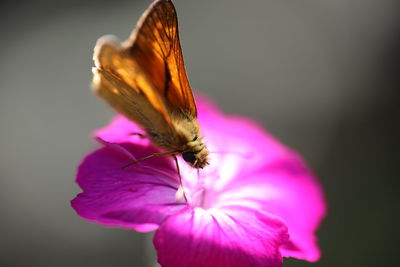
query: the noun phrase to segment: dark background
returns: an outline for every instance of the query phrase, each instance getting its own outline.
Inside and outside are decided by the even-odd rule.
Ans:
[[[399,94],[400,30],[399,1],[381,0],[243,1],[236,0],[192,1],[176,0],[183,51],[192,87],[216,100],[225,111],[255,118],[282,141],[302,154],[321,179],[329,205],[329,212],[318,233],[323,256],[317,264],[288,259],[283,266],[396,266],[398,249],[398,208],[397,197],[399,189]],[[96,146],[88,137],[91,131],[106,124],[113,114],[103,102],[91,94],[89,86],[91,80],[92,52],[96,39],[102,35],[112,33],[125,40],[150,1],[1,1],[0,100],[0,266],[152,266],[152,252],[151,236],[119,229],[109,229],[84,221],[70,208],[69,201],[80,191],[74,182],[75,169],[82,156]]]

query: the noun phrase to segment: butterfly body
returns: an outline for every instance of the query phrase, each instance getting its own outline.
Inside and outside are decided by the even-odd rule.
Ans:
[[[164,149],[171,154],[181,154],[185,161],[195,168],[202,168],[208,164],[208,152],[202,138],[197,120],[197,110],[190,86],[186,74],[179,39],[176,12],[171,0],[156,0],[142,16],[128,41],[120,43],[114,36],[104,36],[97,41],[94,54],[95,67],[93,69],[93,88],[99,96],[106,100],[116,111],[139,124],[146,131],[148,136],[156,146]]]

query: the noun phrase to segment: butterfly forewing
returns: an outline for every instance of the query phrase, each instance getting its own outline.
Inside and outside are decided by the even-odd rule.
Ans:
[[[154,84],[156,89],[165,97],[172,108],[182,109],[195,117],[197,116],[196,106],[184,66],[184,62],[179,39],[177,18],[175,9],[171,1],[160,0],[154,3],[143,15],[136,28],[132,33],[130,39],[124,44],[127,48],[132,57],[147,73]]]

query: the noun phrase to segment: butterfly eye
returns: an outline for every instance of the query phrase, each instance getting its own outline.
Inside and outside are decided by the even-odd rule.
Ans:
[[[182,155],[183,159],[187,162],[192,163],[194,163],[196,159],[195,154],[196,153],[192,152],[188,151],[190,152],[183,152]]]
[[[198,136],[196,134],[193,139],[192,140],[192,141],[196,141],[198,138]]]

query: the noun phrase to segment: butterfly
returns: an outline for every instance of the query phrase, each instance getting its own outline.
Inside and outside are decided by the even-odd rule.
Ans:
[[[208,163],[208,151],[202,139],[197,118],[197,109],[190,85],[186,74],[182,52],[179,39],[177,15],[173,3],[169,0],[155,0],[143,14],[127,41],[120,43],[114,36],[103,36],[98,40],[94,50],[94,62],[92,87],[98,95],[111,105],[115,110],[141,126],[146,132],[153,144],[166,151],[153,154],[141,160],[157,156],[170,154],[174,156],[179,153],[189,165],[195,168],[204,168]]]

